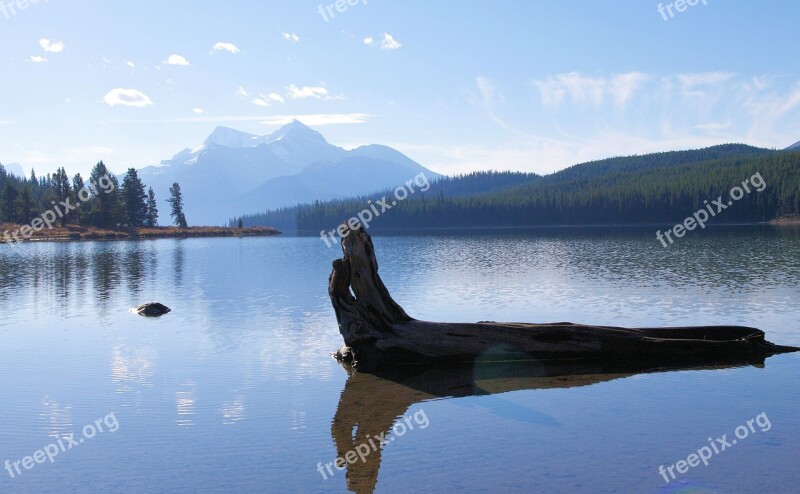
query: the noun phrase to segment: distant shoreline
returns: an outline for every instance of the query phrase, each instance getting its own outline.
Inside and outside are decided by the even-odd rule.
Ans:
[[[113,230],[88,227],[69,226],[63,228],[57,227],[36,232],[29,238],[24,240],[23,243],[36,242],[70,242],[108,240],[145,240],[175,238],[199,238],[232,237],[276,236],[282,233],[276,229],[269,227],[246,227],[242,228],[230,227],[191,227],[187,228],[167,227],[161,227]],[[3,231],[12,232],[19,229],[21,225],[4,224],[0,226],[0,244],[9,243],[4,237]]]
[[[770,221],[769,224],[781,226],[800,226],[800,215],[790,215],[775,219]]]

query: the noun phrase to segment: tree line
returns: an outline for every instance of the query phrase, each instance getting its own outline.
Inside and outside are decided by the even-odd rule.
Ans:
[[[514,227],[563,225],[674,224],[722,195],[727,202],[729,190],[759,172],[766,184],[763,191],[748,193],[714,221],[722,223],[747,223],[767,221],[778,217],[800,214],[800,153],[768,150],[739,145],[724,145],[706,149],[616,158],[578,165],[544,177],[531,175],[518,177],[519,183],[492,190],[499,178],[491,174],[473,174],[436,181],[426,193],[420,193],[399,204],[371,224],[369,228],[382,229],[477,227]],[[318,202],[242,217],[243,222],[249,226],[272,225],[284,231],[317,234],[321,230],[330,230],[365,208],[366,197],[344,200]]]
[[[59,216],[60,227],[71,225],[109,229],[152,227],[158,226],[159,213],[155,193],[151,187],[147,188],[134,168],[129,168],[120,183],[101,160],[92,169],[87,183],[79,172],[70,179],[64,167],[57,168],[55,173],[37,177],[35,170],[31,170],[30,178],[19,177],[6,171],[4,166],[0,163],[0,223],[27,224],[42,212],[54,208],[67,213]],[[183,198],[179,183],[174,183],[169,190],[170,215],[177,227],[186,228],[187,224],[183,208]],[[87,198],[85,190],[94,190]],[[70,207],[58,207],[65,204]]]

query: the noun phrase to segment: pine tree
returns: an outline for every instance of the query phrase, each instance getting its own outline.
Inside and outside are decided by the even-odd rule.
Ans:
[[[81,198],[81,190],[83,190],[85,186],[84,180],[79,172],[73,177],[70,195],[73,205],[78,206],[83,202]],[[76,222],[82,226],[86,224],[87,212],[86,206],[82,206],[73,212],[76,217]],[[85,199],[85,194],[83,194],[83,195]]]
[[[2,216],[0,220],[11,223],[16,222],[17,217],[16,214],[16,204],[18,193],[16,188],[12,185],[10,181],[7,181],[3,189],[2,196]]]
[[[33,201],[33,197],[31,193],[30,187],[26,185],[23,187],[16,200],[16,213],[15,222],[21,224],[26,224],[31,222],[33,218],[35,205]]]
[[[168,200],[171,206],[171,215],[174,219],[175,225],[181,228],[187,228],[187,223],[183,209],[183,200],[180,185],[176,182],[170,188],[170,197]]]
[[[69,179],[64,168],[60,167],[56,172],[52,178],[55,196],[55,200],[60,204],[70,198],[70,184]],[[62,228],[66,226],[68,218],[68,214],[63,214],[60,221]],[[68,213],[65,210],[64,213]]]
[[[154,191],[151,186],[148,191],[147,210],[147,226],[152,227],[156,227],[158,224],[158,214],[157,203]]]
[[[144,186],[135,169],[129,168],[123,180],[122,189],[122,197],[124,205],[125,220],[127,225],[134,228],[144,226],[148,219],[148,210],[147,197]]]
[[[114,228],[120,223],[121,201],[116,178],[111,173],[101,160],[92,170],[90,177],[90,182],[96,186],[97,188],[91,203],[91,215],[90,222],[92,226],[103,228]],[[104,189],[101,188],[101,182],[111,184],[108,188]]]
[[[237,224],[238,229],[242,229],[243,227],[243,218],[241,217],[239,217]]]

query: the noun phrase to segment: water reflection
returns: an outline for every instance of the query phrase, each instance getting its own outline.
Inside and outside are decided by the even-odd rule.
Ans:
[[[156,352],[153,348],[145,347],[130,350],[123,345],[117,345],[112,349],[111,364],[111,382],[117,385],[117,393],[124,393],[134,390],[133,384],[148,387],[152,387],[151,377],[155,374]]]
[[[45,429],[48,436],[56,439],[67,437],[72,431],[73,426],[72,415],[72,407],[63,405],[45,395],[42,401],[43,411],[39,414],[45,423]]]
[[[681,370],[716,370],[750,365],[764,367],[764,359],[727,359],[705,364],[688,362],[677,364],[664,361],[642,364],[619,362],[584,362],[556,361],[477,362],[470,366],[442,367],[423,365],[405,365],[386,372],[370,374],[357,372],[347,365],[343,366],[348,373],[348,379],[342,392],[331,427],[332,436],[337,456],[342,458],[359,445],[368,443],[370,438],[388,436],[393,426],[415,404],[437,399],[499,394],[511,391],[581,387],[640,374]],[[381,463],[382,447],[368,454],[363,462],[359,459],[347,465],[346,478],[348,490],[360,494],[370,494],[375,490]],[[556,420],[535,410],[511,410],[520,421],[557,426]]]
[[[176,423],[178,426],[185,427],[190,427],[195,425],[193,418],[196,412],[196,404],[197,400],[195,394],[193,382],[189,382],[182,385],[187,390],[178,391],[175,393],[176,403],[176,412],[178,416]]]
[[[223,418],[223,424],[228,425],[232,425],[245,418],[245,397],[242,395],[237,395],[233,400],[224,402],[220,410],[220,412]]]

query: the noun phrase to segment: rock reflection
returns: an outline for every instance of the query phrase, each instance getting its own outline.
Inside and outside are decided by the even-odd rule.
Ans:
[[[368,442],[368,437],[376,437],[389,432],[398,418],[403,416],[412,405],[435,399],[498,394],[512,391],[580,387],[646,373],[688,370],[719,369],[749,365],[764,366],[764,359],[750,360],[726,360],[707,365],[689,362],[651,362],[646,365],[617,362],[545,362],[527,361],[505,362],[482,362],[456,367],[439,367],[420,365],[405,366],[385,372],[371,374],[355,372],[350,366],[344,366],[349,375],[332,422],[332,436],[338,457],[343,457],[357,446]],[[380,447],[362,462],[359,458],[355,463],[347,464],[346,478],[348,490],[360,494],[373,492],[377,484],[382,452]]]

